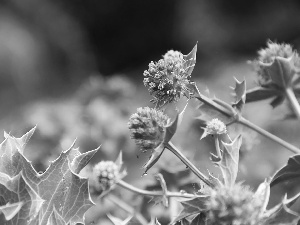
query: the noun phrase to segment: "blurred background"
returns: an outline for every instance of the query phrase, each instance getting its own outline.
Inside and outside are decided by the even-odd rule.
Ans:
[[[121,149],[124,154],[124,161],[129,174],[125,179],[129,182],[144,189],[156,183],[151,175],[141,178],[143,172],[140,168],[149,156],[141,155],[129,135],[127,124],[128,118],[139,106],[152,106],[149,101],[151,97],[143,86],[143,71],[147,69],[150,61],[157,61],[170,49],[178,50],[186,55],[198,41],[197,63],[192,76],[204,92],[208,88],[211,93],[226,101],[232,101],[229,86],[234,85],[233,76],[241,80],[246,79],[248,88],[254,87],[256,78],[252,67],[246,61],[255,59],[258,50],[265,47],[267,40],[290,43],[299,51],[300,45],[300,2],[295,0],[280,1],[268,0],[263,1],[255,0],[246,2],[235,0],[228,1],[180,0],[123,1],[119,0],[110,1],[102,0],[71,1],[63,0],[44,1],[38,0],[2,0],[0,5],[0,128],[18,137],[37,124],[37,129],[28,147],[26,154],[33,162],[36,169],[41,172],[49,165],[49,161],[54,159],[76,139],[82,153],[102,145],[101,150],[91,163],[90,167],[101,160],[114,160]],[[249,130],[233,127],[232,136],[239,132],[244,133],[244,144],[242,148],[242,159],[239,180],[243,180],[254,188],[267,177],[269,177],[287,161],[290,152]],[[205,174],[207,169],[219,173],[209,162],[209,153],[213,148],[213,139],[199,140],[202,130],[194,117],[198,116],[195,110],[196,102],[191,102],[183,123],[175,142]],[[245,109],[245,117],[284,139],[298,146],[300,126],[293,121],[279,120],[287,109],[284,105],[273,110],[267,101],[248,104]],[[115,207],[98,202],[101,206],[90,210],[87,215],[87,223],[110,224],[105,214]],[[153,169],[165,171],[166,176],[171,177],[179,167],[180,161],[176,165],[166,163],[160,168]],[[149,210],[167,223],[170,218],[153,207],[143,207],[144,213],[149,216]],[[140,208],[143,200],[136,200],[134,207]],[[183,101],[172,108],[183,106]],[[128,201],[134,196],[129,196],[123,200]],[[124,211],[120,217],[126,218]],[[123,193],[120,189],[117,194]]]

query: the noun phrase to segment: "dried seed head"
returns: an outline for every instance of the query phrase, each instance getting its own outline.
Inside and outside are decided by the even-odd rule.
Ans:
[[[161,111],[147,107],[142,108],[138,108],[136,113],[133,114],[130,118],[128,124],[131,134],[131,138],[136,140],[136,144],[140,146],[142,151],[152,150],[156,148],[163,140],[165,132],[165,128],[168,124],[170,120],[168,116]]]
[[[102,190],[107,190],[112,187],[111,186],[115,184],[117,179],[119,178],[119,167],[114,162],[110,161],[102,161],[100,162],[94,166],[93,171],[93,177],[95,181],[95,185],[97,190],[99,191]]]
[[[264,85],[268,84],[271,80],[270,75],[263,70],[261,66],[260,67],[259,62],[266,63],[273,63],[276,57],[288,58],[293,57],[292,60],[292,64],[296,67],[300,68],[300,58],[297,52],[293,49],[291,45],[282,43],[283,44],[280,44],[269,41],[267,44],[267,48],[259,50],[258,53],[258,58],[254,64],[256,68],[258,76],[258,80],[260,84],[260,85]]]
[[[150,62],[148,70],[144,70],[144,84],[148,89],[149,93],[155,97],[153,101],[154,103],[161,102],[165,103],[177,102],[182,95],[188,96],[189,90],[188,86],[190,83],[190,75],[185,65],[185,61],[183,57],[183,54],[177,51],[171,50],[164,55],[162,59],[157,62]]]
[[[248,187],[243,186],[239,184],[236,184],[232,187],[227,187],[223,186],[216,189],[211,189],[210,194],[210,198],[207,200],[206,205],[208,212],[208,216],[212,224],[217,225],[226,225],[230,224],[239,225],[255,225],[259,223],[262,205],[262,201],[254,197],[254,192],[250,191]]]
[[[207,122],[206,131],[209,134],[215,135],[216,134],[223,134],[227,132],[226,127],[226,126],[222,121],[217,118],[213,119],[211,121]]]

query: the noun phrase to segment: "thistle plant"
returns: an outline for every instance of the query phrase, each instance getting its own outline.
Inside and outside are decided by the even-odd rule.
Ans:
[[[86,211],[96,203],[107,200],[127,213],[124,220],[108,212],[107,216],[114,225],[138,224],[147,225],[158,225],[162,224],[152,215],[146,215],[143,210],[139,209],[120,197],[120,191],[124,189],[170,209],[166,212],[169,224],[184,225],[279,225],[298,224],[300,220],[300,211],[295,203],[299,199],[300,193],[290,191],[299,189],[299,183],[293,181],[300,176],[300,148],[278,137],[248,120],[244,117],[243,112],[246,103],[274,97],[271,105],[276,108],[285,98],[293,110],[292,119],[300,119],[300,109],[297,97],[299,93],[299,71],[300,61],[298,53],[289,45],[268,42],[266,48],[259,51],[257,60],[253,60],[258,81],[255,89],[247,90],[245,81],[236,81],[232,89],[234,98],[231,104],[216,97],[211,98],[203,94],[192,80],[192,73],[196,63],[197,44],[187,56],[178,51],[170,50],[156,62],[151,62],[148,69],[144,72],[143,83],[153,97],[153,107],[140,107],[129,117],[128,126],[130,135],[140,150],[150,155],[141,172],[145,175],[156,166],[166,153],[173,154],[190,174],[185,181],[177,176],[164,177],[163,174],[178,173],[178,169],[162,168],[172,164],[163,162],[158,169],[159,173],[155,174],[155,190],[135,186],[125,181],[126,170],[123,166],[122,154],[120,153],[116,161],[103,160],[95,164],[88,179],[79,174],[98,150],[81,153],[73,145],[67,150],[63,151],[57,159],[53,161],[45,172],[38,173],[24,154],[25,145],[33,134],[34,128],[19,139],[5,133],[5,139],[0,145],[0,223],[6,225],[14,224],[27,225],[43,225],[84,223]],[[249,128],[280,146],[282,151],[289,150],[292,154],[288,162],[271,177],[267,177],[256,189],[246,185],[247,181],[238,180],[240,153],[243,138],[241,134],[232,134],[229,127],[237,125]],[[182,122],[188,104],[172,118],[166,111],[170,104],[174,104],[183,97],[198,104],[195,114],[201,114],[196,118],[204,132],[198,141],[213,137],[215,152],[211,152],[211,164],[217,167],[218,173],[202,172],[193,159],[189,159],[172,141]],[[280,185],[285,192],[280,201],[272,206],[268,204],[272,198],[271,189]],[[194,189],[179,190],[179,185],[194,183]],[[89,185],[94,187],[97,191],[92,201],[89,190]],[[168,182],[169,177],[175,177],[176,182]],[[182,210],[177,210],[180,203]]]

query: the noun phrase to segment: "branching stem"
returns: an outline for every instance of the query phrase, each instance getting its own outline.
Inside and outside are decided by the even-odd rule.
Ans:
[[[140,224],[144,225],[148,225],[148,223],[146,219],[144,218],[142,214],[138,212],[131,206],[121,199],[116,197],[115,195],[109,194],[106,198],[110,201],[121,208],[125,211],[129,213],[129,214],[134,216],[140,223]]]
[[[137,194],[145,196],[162,196],[165,194],[161,191],[151,191],[140,189],[122,180],[119,180],[116,184],[123,188],[124,188]],[[175,192],[171,192],[167,191],[166,196],[169,197],[174,197],[191,198],[200,197],[200,195],[191,194],[185,193]]]

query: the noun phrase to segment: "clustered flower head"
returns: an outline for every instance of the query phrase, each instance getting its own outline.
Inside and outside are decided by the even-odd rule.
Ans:
[[[144,70],[144,79],[143,81],[146,88],[147,86],[149,93],[155,97],[154,102],[155,104],[159,101],[165,103],[177,102],[182,95],[188,96],[189,89],[188,88],[188,84],[190,84],[190,75],[185,67],[185,61],[182,53],[178,52],[179,51],[170,50],[158,62],[150,62],[148,70]]]
[[[207,122],[206,131],[209,134],[215,135],[218,134],[223,134],[227,132],[226,127],[226,126],[222,121],[217,118],[212,119],[211,121]]]
[[[300,68],[300,58],[298,53],[294,50],[293,49],[291,45],[283,43],[281,44],[276,43],[269,41],[267,44],[267,48],[259,50],[258,53],[258,57],[257,61],[259,62],[266,63],[270,63],[274,62],[276,56],[277,57],[288,58],[293,57],[292,62],[293,66]],[[265,73],[261,68],[259,65],[256,65],[259,79],[259,83],[262,85],[267,84],[270,80],[271,79],[269,75],[270,74]]]
[[[206,201],[206,206],[208,214],[208,217],[213,225],[254,225],[259,224],[261,212],[262,204],[263,204],[261,200],[257,198],[254,198],[254,193],[247,187],[240,184],[236,184],[232,187],[227,187],[223,186],[216,189],[211,189],[210,194],[210,198]]]
[[[136,144],[140,146],[142,151],[144,152],[148,150],[152,150],[156,148],[163,140],[165,133],[165,127],[169,124],[170,118],[161,111],[156,109],[154,109],[147,107],[142,108],[138,108],[136,113],[133,114],[130,118],[128,124],[131,134],[131,138],[135,140]]]
[[[94,166],[93,171],[93,177],[95,181],[96,188],[98,191],[103,190],[107,190],[113,186],[116,182],[116,181],[119,177],[119,167],[114,162],[110,161],[102,161],[100,162]]]

